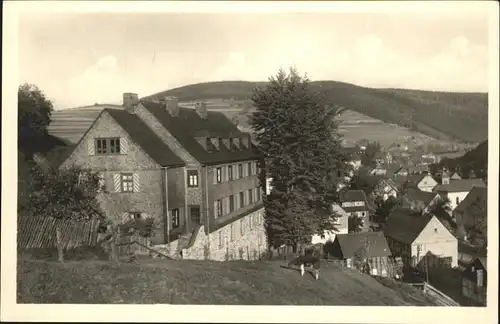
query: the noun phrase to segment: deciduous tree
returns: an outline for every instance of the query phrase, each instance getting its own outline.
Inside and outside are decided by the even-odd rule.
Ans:
[[[26,203],[23,207],[26,212],[27,217],[32,217],[36,216],[45,217],[52,217],[56,219],[56,237],[58,253],[58,258],[60,262],[64,261],[63,243],[61,240],[61,220],[70,219],[79,222],[83,222],[90,221],[94,216],[102,219],[106,218],[101,210],[96,198],[100,189],[100,179],[98,174],[89,170],[73,167],[65,169],[59,169],[51,167],[48,169],[35,165],[31,171],[32,177],[32,190]]]
[[[311,89],[307,76],[301,77],[294,68],[288,72],[281,70],[263,87],[255,89],[252,99],[256,110],[251,116],[250,121],[256,136],[256,143],[266,159],[266,173],[271,179],[272,192],[266,198],[264,202],[266,210],[266,224],[271,241],[274,245],[287,240],[296,245],[309,242],[314,233],[322,234],[324,230],[335,229],[334,220],[329,209],[332,202],[337,201],[336,187],[340,178],[347,170],[346,157],[340,150],[341,139],[337,129],[336,117],[339,110],[326,101],[326,96]]]
[[[40,151],[40,147],[45,145],[47,138],[47,127],[51,120],[51,113],[53,110],[52,102],[46,98],[44,93],[36,85],[25,83],[18,88],[18,145],[20,150],[30,158],[33,153]]]

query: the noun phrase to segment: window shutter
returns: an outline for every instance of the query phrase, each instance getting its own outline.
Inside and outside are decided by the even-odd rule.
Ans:
[[[134,192],[140,192],[140,177],[138,173],[134,173],[133,176],[133,186]]]
[[[122,137],[121,139],[120,137],[120,153],[123,154],[127,154],[128,152],[128,143],[127,139]]]
[[[88,155],[95,155],[95,142],[93,138],[92,138],[88,140]]]
[[[228,166],[223,166],[222,169],[223,176],[222,178],[223,182],[228,181]]]
[[[215,200],[214,203],[214,218],[218,217],[217,210],[217,200]]]
[[[102,192],[106,185],[105,177],[104,176],[102,172],[99,172],[98,175],[99,179],[98,184],[98,192]]]
[[[122,214],[121,213],[120,219],[122,224],[126,223],[129,219],[130,217],[129,218],[129,214],[130,213],[126,212]]]
[[[233,209],[238,210],[240,205],[239,204],[239,194],[236,194],[233,196],[234,198],[233,197],[234,201],[234,206],[235,208]]]
[[[114,173],[113,176],[114,186],[115,192],[121,192],[121,183],[120,174],[118,173]]]

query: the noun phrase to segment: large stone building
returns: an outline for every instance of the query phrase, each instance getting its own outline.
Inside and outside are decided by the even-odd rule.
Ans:
[[[226,116],[218,112],[208,111],[203,103],[198,103],[194,109],[180,107],[176,98],[169,97],[159,102],[139,100],[137,94],[125,93],[123,97],[123,109],[104,109],[79,141],[75,149],[61,167],[74,164],[100,172],[106,189],[99,196],[103,210],[117,223],[132,218],[152,217],[157,225],[150,244],[173,257],[221,260],[235,258],[251,259],[259,256],[267,247],[263,218],[262,191],[259,178],[261,159],[248,134],[239,131]]]

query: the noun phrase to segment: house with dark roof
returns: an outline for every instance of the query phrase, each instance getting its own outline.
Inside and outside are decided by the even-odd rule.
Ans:
[[[403,204],[408,208],[413,211],[419,211],[423,213],[427,213],[428,212],[442,200],[441,196],[439,194],[435,193],[428,192],[422,191],[416,188],[408,188],[404,191],[403,196]]]
[[[156,230],[150,244],[168,255],[190,259],[207,259],[221,260],[241,257],[248,259],[257,258],[267,247],[263,219],[262,191],[259,181],[261,157],[252,143],[248,134],[240,132],[236,127],[223,113],[208,111],[203,103],[196,104],[195,109],[180,107],[176,98],[168,97],[158,103],[139,99],[136,93],[124,93],[123,98],[123,109],[104,109],[81,138],[72,153],[61,166],[79,165],[101,173],[106,189],[99,197],[102,209],[118,224],[131,218],[151,217],[157,222]]]
[[[376,183],[372,192],[371,195],[374,199],[378,197],[385,201],[391,197],[397,198],[399,191],[398,185],[395,182],[395,181],[390,178],[389,178],[380,177],[376,179]]]
[[[405,184],[404,182],[405,187],[411,187],[416,188],[421,191],[428,192],[432,192],[434,188],[438,185],[437,181],[431,176],[428,174],[411,174],[406,177],[406,179]]]
[[[457,235],[460,240],[468,241],[470,238],[468,234],[471,228],[480,222],[487,222],[487,187],[473,187],[469,193],[465,198],[453,211],[453,217],[457,225]]]
[[[335,259],[346,261],[348,267],[357,267],[356,263],[365,261],[369,268],[369,273],[372,275],[387,276],[390,271],[388,258],[391,256],[391,251],[383,232],[366,232],[360,233],[338,234],[334,242],[326,252]]]
[[[435,215],[415,213],[410,211],[397,209],[390,214],[383,230],[391,250],[394,256],[401,257],[406,269],[417,268],[423,271],[426,265],[430,268],[435,267],[456,267],[458,259],[458,241],[454,236]]]
[[[340,193],[341,206],[347,213],[351,217],[357,217],[361,222],[361,231],[368,231],[370,224],[370,211],[367,198],[363,190],[345,190]],[[350,232],[354,229],[349,229]]]
[[[470,179],[452,180],[448,178],[443,178],[443,184],[436,186],[434,191],[440,194],[444,199],[449,199],[451,210],[454,210],[466,197],[469,193],[474,187],[478,187],[485,188],[486,186],[483,180],[479,179]]]
[[[470,305],[477,306],[486,306],[487,294],[487,257],[478,257],[468,264],[462,273],[462,292],[463,296],[469,299]]]

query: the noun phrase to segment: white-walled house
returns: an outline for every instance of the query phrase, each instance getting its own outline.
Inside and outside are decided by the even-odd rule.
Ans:
[[[450,207],[453,211],[467,196],[471,190],[475,187],[486,187],[486,184],[480,179],[463,179],[461,180],[452,180],[445,184],[438,185],[435,189],[436,192],[440,194],[444,198],[448,198],[450,202]]]
[[[312,236],[311,243],[313,244],[317,244],[319,243],[324,244],[327,242],[333,242],[337,234],[348,234],[348,213],[341,207],[337,204],[332,204],[331,209],[332,213],[336,214],[335,223],[336,230],[328,231],[324,231],[323,236],[316,234]]]
[[[405,268],[416,267],[422,270],[425,264],[422,260],[427,259],[429,268],[436,267],[458,267],[458,241],[454,235],[449,231],[437,217],[431,214],[422,215],[420,214],[413,214],[408,211],[394,211],[389,217],[384,232],[393,255],[402,257]]]
[[[431,176],[427,174],[419,174],[417,175],[410,175],[407,177],[406,186],[409,187],[414,187],[420,190],[421,191],[428,192],[432,192],[434,188],[438,185],[438,182]]]

